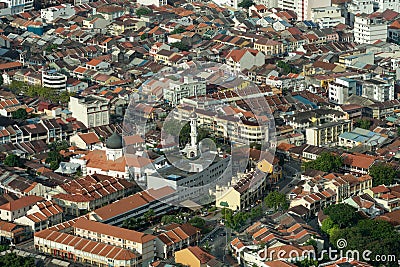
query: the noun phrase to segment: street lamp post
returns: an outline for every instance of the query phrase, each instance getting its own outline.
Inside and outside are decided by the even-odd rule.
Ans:
[[[225,258],[227,251],[226,249],[228,244],[228,233],[226,223],[227,222],[226,217],[226,212],[227,214],[226,208],[230,207],[228,206],[230,205],[226,202],[222,202],[219,204],[225,208],[224,215],[224,220],[225,236],[225,242],[223,258],[223,262],[225,262]]]

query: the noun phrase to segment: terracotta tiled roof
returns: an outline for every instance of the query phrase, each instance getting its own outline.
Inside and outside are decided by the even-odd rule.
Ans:
[[[205,264],[211,260],[215,258],[214,256],[204,251],[204,250],[197,246],[191,246],[187,248],[201,263],[201,264]]]
[[[253,55],[255,55],[259,53],[260,52],[254,49],[241,49],[239,50],[234,50],[230,51],[226,57],[227,59],[232,58],[233,61],[238,62],[240,61],[242,57],[247,53],[245,52],[249,52]]]
[[[124,198],[101,208],[95,210],[94,213],[98,216],[103,220],[106,220],[125,213],[147,205],[150,202],[154,201],[155,198],[159,199],[164,196],[172,194],[175,191],[171,188],[167,186],[159,189],[151,189],[137,193],[131,196]]]
[[[343,155],[342,153],[343,162],[345,165],[367,169],[375,162],[376,158],[372,156],[361,154],[354,154],[344,153]]]
[[[0,221],[0,228],[2,231],[11,232],[18,226],[16,224],[4,221]]]
[[[93,232],[127,240],[142,244],[149,242],[155,239],[156,237],[152,235],[132,230],[130,230],[98,222],[89,220],[85,218],[81,218],[76,221],[74,225],[74,229],[81,229]]]
[[[83,158],[87,160],[87,167],[100,169],[104,171],[108,171],[111,170],[121,172],[125,172],[126,168],[126,164],[125,157],[121,157],[113,161],[114,160],[107,160],[106,151],[102,150],[93,150],[95,151],[91,151],[86,155]]]
[[[97,59],[93,59],[88,62],[86,64],[91,66],[95,66],[99,65],[102,61]]]
[[[91,132],[89,133],[80,134],[78,135],[86,144],[90,145],[91,144],[95,144],[100,142],[100,140],[97,135],[93,132]]]
[[[385,193],[390,192],[390,189],[383,185],[379,185],[381,186],[372,187],[370,190],[375,194],[381,193]]]
[[[38,196],[30,195],[32,196],[25,196],[21,198],[2,205],[1,207],[0,205],[0,210],[15,211],[21,209],[25,207],[31,206],[42,200],[43,200],[43,198]]]
[[[99,255],[101,257],[117,260],[132,260],[138,257],[130,250],[102,243],[64,233],[55,231],[50,229],[47,229],[42,231],[35,233],[35,238],[40,238],[51,241],[55,243],[61,244],[67,246],[72,246],[76,250],[88,253],[89,254]]]

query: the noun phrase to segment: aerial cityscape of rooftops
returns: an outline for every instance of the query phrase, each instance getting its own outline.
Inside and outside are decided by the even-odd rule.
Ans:
[[[400,266],[400,0],[32,0],[0,0],[0,267],[60,266],[137,267],[313,267]]]

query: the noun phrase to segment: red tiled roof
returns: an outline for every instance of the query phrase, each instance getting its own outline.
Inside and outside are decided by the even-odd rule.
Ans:
[[[100,140],[97,135],[93,132],[91,132],[89,133],[79,134],[78,136],[87,144],[95,144],[100,142]]]
[[[35,204],[44,199],[41,197],[32,195],[30,196],[25,196],[21,198],[2,205],[0,206],[0,210],[15,211]]]

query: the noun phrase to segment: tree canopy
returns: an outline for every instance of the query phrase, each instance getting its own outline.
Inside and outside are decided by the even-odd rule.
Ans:
[[[284,210],[288,209],[289,205],[289,203],[287,199],[285,194],[276,191],[272,191],[274,192],[271,192],[266,196],[264,200],[265,204],[268,208],[272,208],[276,211],[279,209]]]
[[[238,4],[238,6],[243,8],[247,9],[253,5],[254,5],[254,2],[251,0],[244,0]]]
[[[73,95],[74,95],[74,93],[70,93],[66,91],[60,92],[59,91],[52,88],[44,87],[37,85],[28,85],[23,82],[17,81],[12,81],[12,82],[9,86],[9,88],[13,93],[18,94],[22,93],[26,96],[34,98],[39,98],[53,102],[57,102],[66,103],[69,101],[69,97]]]
[[[132,218],[127,219],[123,221],[122,228],[123,228],[131,230],[136,230],[141,227],[141,226],[143,222],[143,218],[136,218],[132,217]]]
[[[22,166],[22,162],[19,156],[13,154],[9,154],[5,159],[3,163],[7,166],[12,167],[20,167]]]
[[[64,150],[68,149],[69,145],[67,141],[63,140],[61,141],[57,141],[52,143],[48,145],[49,149],[54,151],[61,152],[59,151]]]
[[[179,224],[183,223],[182,219],[175,215],[164,215],[161,219],[161,223],[164,224],[177,223]]]
[[[324,215],[328,215],[332,222],[332,225],[338,225],[340,229],[341,228],[346,227],[350,227],[356,224],[360,218],[358,214],[356,209],[348,204],[341,203],[339,204],[331,205],[324,209]]]
[[[282,74],[286,75],[290,73],[299,73],[299,70],[294,66],[286,62],[280,60],[280,61],[277,62],[276,66],[281,69]]]
[[[140,16],[147,15],[152,13],[152,10],[146,7],[141,7],[137,9],[135,13],[136,13],[136,15],[140,17]]]
[[[196,216],[189,220],[189,223],[193,226],[201,229],[204,228],[206,223],[204,219],[201,218]]]
[[[305,162],[303,166],[306,170],[309,169],[313,169],[322,171],[327,172],[335,172],[339,170],[339,169],[343,164],[343,159],[340,157],[328,152],[324,152],[315,160],[307,162]]]
[[[335,230],[330,236],[330,243],[335,245],[339,239],[344,239],[348,242],[344,250],[358,250],[360,254],[364,251],[368,250],[372,252],[372,254],[367,256],[371,259],[371,264],[377,264],[373,261],[377,255],[394,255],[398,260],[400,257],[400,233],[396,231],[392,225],[386,221],[378,220],[365,219],[358,221],[357,224],[351,227]],[[388,261],[386,262],[379,262],[379,264],[384,264],[386,266],[398,266],[396,261]]]
[[[369,130],[371,125],[371,121],[367,119],[360,119],[356,121],[355,126],[363,129]]]
[[[384,163],[381,163],[370,166],[369,173],[373,179],[372,178],[373,184],[373,186],[376,186],[384,184],[385,185],[390,185],[394,183],[399,174],[399,172],[393,168],[390,164]]]
[[[59,167],[60,162],[64,160],[63,156],[57,151],[50,151],[49,153],[48,151],[47,157],[45,162],[49,164],[50,164],[50,169],[55,170]]]
[[[185,32],[185,29],[183,27],[179,27],[177,28],[175,28],[172,32],[171,30],[170,34],[179,34]]]
[[[171,44],[171,46],[179,49],[180,50],[185,51],[189,51],[190,47],[182,42],[175,42]]]
[[[8,253],[3,256],[0,256],[0,266],[15,267],[30,267],[35,266],[35,262],[34,258],[30,257],[26,257],[20,256],[14,253]]]
[[[28,117],[28,113],[25,108],[21,108],[13,112],[12,113],[12,118],[15,119],[22,120],[26,120]]]

